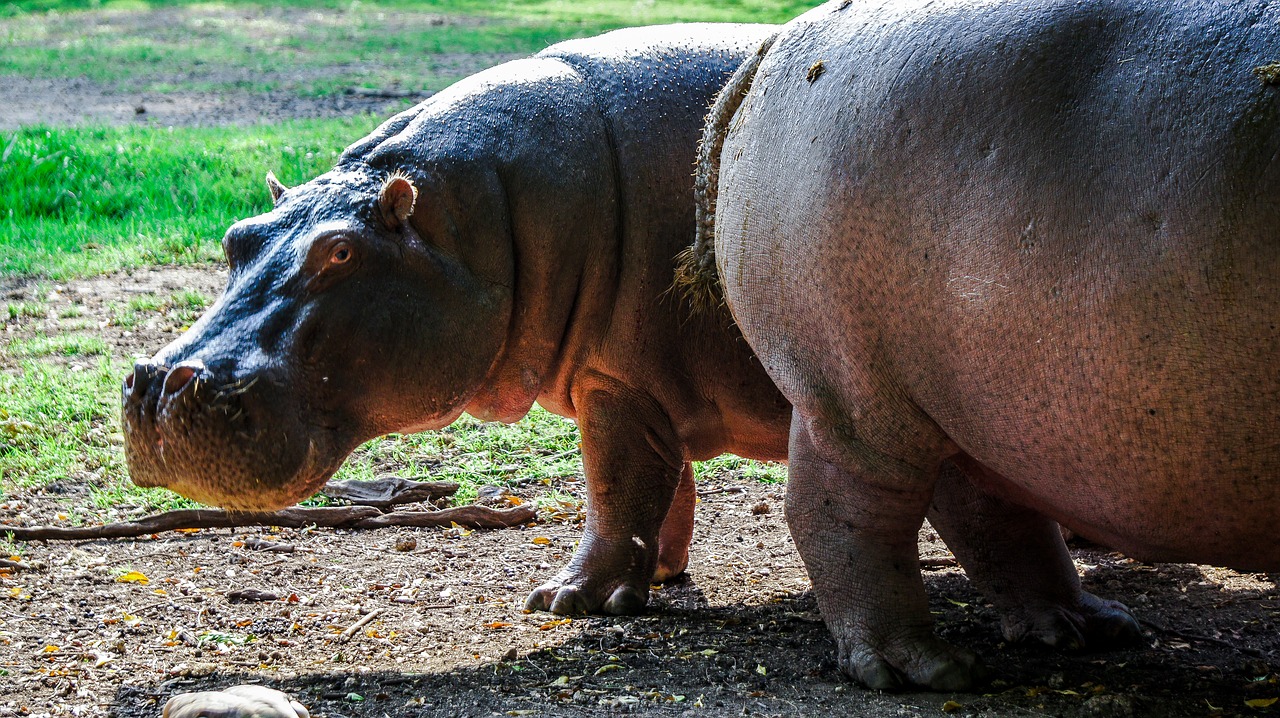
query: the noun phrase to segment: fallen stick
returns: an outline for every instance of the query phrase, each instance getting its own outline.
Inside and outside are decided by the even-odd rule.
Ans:
[[[7,559],[0,559],[0,569],[5,569],[14,571],[14,572],[26,570],[40,570],[44,565],[30,562],[15,561]]]
[[[388,476],[369,481],[348,480],[344,481],[329,481],[319,492],[334,499],[346,500],[352,504],[374,506],[383,508],[395,505],[423,501],[431,502],[443,497],[453,495],[460,488],[457,482],[434,481],[419,481],[393,476]]]
[[[436,511],[393,512],[384,514],[374,507],[350,506],[346,507],[295,507],[275,512],[229,512],[217,509],[178,510],[146,517],[133,521],[86,527],[17,526],[0,524],[0,536],[11,535],[14,540],[79,540],[144,536],[169,530],[203,528],[230,528],[250,526],[272,526],[296,528],[311,526],[339,528],[367,529],[396,526],[431,527],[457,525],[476,528],[503,528],[530,522],[536,518],[536,511],[530,506],[521,506],[503,510],[479,506],[466,506]]]
[[[505,509],[497,509],[474,505],[469,505],[433,511],[399,511],[366,518],[352,525],[351,528],[368,529],[390,526],[447,527],[456,523],[460,526],[491,529],[509,527],[533,521],[536,517],[536,510],[531,506],[524,505]]]
[[[361,628],[371,622],[381,614],[382,614],[384,609],[379,608],[371,611],[362,617],[349,627],[337,638],[341,642],[349,641]]]

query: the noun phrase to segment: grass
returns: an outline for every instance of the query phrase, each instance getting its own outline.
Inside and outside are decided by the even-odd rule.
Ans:
[[[269,210],[270,200],[263,179],[271,169],[287,184],[300,183],[328,169],[343,148],[376,126],[380,118],[360,116],[333,120],[299,120],[255,127],[160,129],[146,127],[80,128],[24,128],[2,138],[5,148],[0,153],[0,245],[7,249],[0,257],[0,275],[39,275],[57,279],[149,264],[198,263],[221,260],[220,239],[231,222]],[[9,304],[9,316],[39,309]]]
[[[43,78],[82,77],[107,85],[154,93],[194,90],[290,91],[305,94],[328,94],[355,86],[438,89],[495,61],[493,56],[530,54],[564,39],[593,35],[624,26],[695,21],[784,22],[818,3],[810,0],[739,0],[727,2],[684,0],[510,0],[506,2],[379,0],[288,0],[274,3],[113,0],[98,3],[79,0],[18,0],[0,7],[0,73]]]

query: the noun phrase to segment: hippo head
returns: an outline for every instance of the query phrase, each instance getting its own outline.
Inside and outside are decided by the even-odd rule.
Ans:
[[[459,416],[500,353],[511,311],[509,279],[502,276],[502,261],[487,262],[455,251],[458,229],[446,207],[432,207],[407,176],[340,167],[304,185],[289,190],[267,176],[276,205],[269,213],[233,224],[222,241],[231,272],[224,294],[187,332],[149,359],[138,361],[122,387],[127,459],[133,481],[140,486],[164,486],[192,499],[236,510],[270,510],[289,505],[316,492],[357,445],[382,433],[440,428]]]

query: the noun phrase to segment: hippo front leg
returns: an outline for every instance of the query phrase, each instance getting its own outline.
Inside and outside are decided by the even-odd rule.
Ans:
[[[555,577],[532,592],[525,607],[562,614],[602,613],[619,615],[640,613],[646,606],[651,578],[664,579],[684,569],[692,526],[693,493],[692,470],[683,459],[668,418],[652,401],[629,391],[592,391],[577,403],[588,495],[586,526],[581,541],[569,564]]]
[[[1010,642],[1036,640],[1053,647],[1069,649],[1103,648],[1142,642],[1141,628],[1126,606],[1083,591],[1075,568],[1056,523],[1041,514],[983,491],[973,480],[986,477],[987,486],[1004,482],[973,460],[962,456],[947,464],[936,487],[929,520],[958,558],[971,582],[987,597],[1002,615],[1003,636]]]
[[[872,689],[895,690],[915,685],[947,691],[968,689],[984,678],[985,671],[973,653],[936,638],[918,565],[917,535],[928,508],[937,466],[921,468],[840,436],[823,436],[821,441],[835,457],[833,462],[820,454],[798,414],[792,425],[786,519],[810,577],[821,614],[837,642],[840,666],[845,673]]]

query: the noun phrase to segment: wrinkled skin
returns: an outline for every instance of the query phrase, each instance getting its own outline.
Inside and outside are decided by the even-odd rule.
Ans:
[[[692,168],[705,110],[732,71],[776,27],[691,25],[629,30],[556,45],[538,55],[479,73],[392,119],[346,151],[332,172],[290,190],[269,179],[277,203],[270,213],[234,224],[223,239],[231,273],[225,293],[187,333],[135,368],[123,388],[127,459],[136,484],[167,487],[200,501],[242,510],[275,509],[312,495],[359,443],[382,434],[444,427],[464,412],[486,419],[517,421],[535,403],[579,422],[589,498],[585,535],[568,566],[531,596],[529,606],[561,613],[641,611],[650,584],[686,569],[695,498],[690,462],[730,452],[763,459],[785,459],[790,410],[724,313],[696,316],[669,287],[674,257],[693,235]]]
[[[916,561],[916,531],[932,504],[940,531],[975,582],[1005,614],[1005,632],[1067,644],[1125,630],[1118,607],[1073,589],[1077,578],[1049,519],[1143,560],[1201,562],[1255,571],[1280,569],[1274,526],[1280,512],[1280,374],[1280,90],[1253,69],[1280,60],[1280,7],[1261,2],[1203,3],[1182,0],[868,2],[830,2],[787,25],[763,59],[731,123],[720,156],[715,252],[724,293],[745,337],[794,408],[787,517],[845,671],[872,687],[965,688],[978,676],[973,656],[934,637]],[[938,484],[939,467],[950,459],[964,471],[961,481]]]

